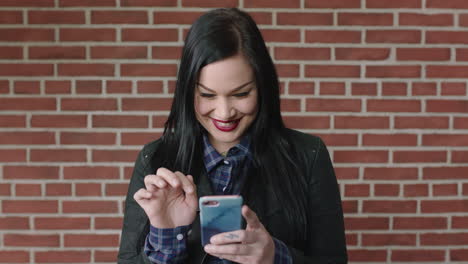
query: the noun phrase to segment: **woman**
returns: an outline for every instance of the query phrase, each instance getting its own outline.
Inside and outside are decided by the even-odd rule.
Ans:
[[[337,183],[327,149],[320,138],[285,128],[281,117],[278,78],[271,58],[256,24],[249,15],[237,9],[217,9],[202,15],[192,26],[187,36],[183,50],[173,104],[162,138],[146,145],[138,156],[128,191],[119,257],[119,263],[227,263],[231,261],[239,263],[346,263],[347,259],[341,202]],[[214,195],[241,194],[246,202],[241,211],[246,223],[246,229],[215,235],[203,249],[200,240],[200,228],[197,206],[198,196]]]

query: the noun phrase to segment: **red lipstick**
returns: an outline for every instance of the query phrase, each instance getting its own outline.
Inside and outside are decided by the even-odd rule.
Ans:
[[[239,123],[240,119],[229,121],[224,121],[211,118],[214,125],[217,129],[224,132],[228,132],[232,131],[236,129]]]

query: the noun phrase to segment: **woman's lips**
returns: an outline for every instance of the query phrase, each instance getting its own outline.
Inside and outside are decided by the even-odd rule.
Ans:
[[[224,132],[228,132],[232,131],[237,128],[237,127],[239,123],[240,119],[238,119],[230,121],[224,121],[211,118],[214,125],[217,129]]]

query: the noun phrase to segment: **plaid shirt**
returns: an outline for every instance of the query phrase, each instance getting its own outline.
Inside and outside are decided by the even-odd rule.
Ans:
[[[204,149],[204,162],[210,181],[213,190],[216,195],[222,195],[239,194],[252,161],[250,149],[250,137],[246,136],[242,138],[240,143],[230,149],[225,156],[220,155],[210,143],[206,135],[203,137]],[[151,262],[160,264],[165,263],[170,264],[174,263],[181,264],[186,262],[187,255],[186,242],[186,237],[191,233],[191,225],[177,227],[173,229],[159,229],[152,226],[146,240],[144,250]],[[275,253],[274,264],[291,264],[292,260],[287,247],[284,243],[274,237]],[[208,255],[208,264],[228,264],[233,262],[224,260]]]

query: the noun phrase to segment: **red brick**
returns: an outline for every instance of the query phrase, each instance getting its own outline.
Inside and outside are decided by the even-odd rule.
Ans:
[[[116,99],[106,98],[101,99],[99,98],[63,98],[61,102],[61,110],[70,111],[100,111],[113,110],[117,110],[117,103]]]
[[[122,101],[122,109],[125,111],[165,111],[169,110],[172,104],[172,98],[123,98]]]
[[[30,229],[29,221],[29,217],[0,217],[0,230],[25,230]]]
[[[148,41],[150,42],[155,41],[178,41],[178,33],[177,29],[167,28],[156,29],[152,28],[122,28],[122,41],[139,41],[137,42]]]
[[[449,126],[449,121],[448,117],[439,117],[435,116],[431,117],[425,117],[395,116],[395,128],[400,129],[418,128],[419,129],[447,129]]]
[[[300,42],[300,32],[299,30],[287,29],[263,29],[262,28],[261,33],[263,37],[266,42]]]
[[[0,127],[25,127],[26,125],[26,116],[22,115],[0,115]]]
[[[335,167],[335,173],[338,180],[351,179],[358,179],[359,177],[359,170],[358,168],[346,167]],[[328,145],[327,141],[324,140],[327,144]]]
[[[456,184],[435,184],[431,187],[433,188],[433,196],[454,196],[458,195],[458,185]]]
[[[421,43],[421,31],[417,30],[368,30],[366,36],[366,42],[369,43]]]
[[[421,112],[421,102],[418,100],[403,100],[381,99],[373,99],[367,101],[367,111],[372,112]]]
[[[69,144],[92,145],[112,145],[116,144],[116,133],[108,133],[78,132],[61,132],[60,140],[61,144]]]
[[[346,184],[345,187],[344,196],[347,197],[368,197],[370,193],[370,188],[369,184]]]
[[[429,189],[427,184],[406,184],[408,185],[404,185],[404,197],[425,197],[429,195]]]
[[[91,251],[85,251],[79,250],[81,251],[35,251],[35,263],[89,263],[91,260]]]
[[[79,46],[68,46],[64,47],[58,46],[42,46],[38,47],[29,47],[29,59],[41,59],[45,60],[58,59],[86,59],[86,51],[85,47]]]
[[[116,30],[112,28],[61,28],[59,32],[60,34],[60,41],[116,41]]]
[[[462,82],[442,82],[441,85],[441,95],[445,95],[450,96],[450,95],[461,96],[465,96],[467,93],[466,84]]]
[[[395,163],[435,163],[446,162],[447,158],[447,152],[445,151],[394,151],[393,154],[393,159]],[[412,135],[415,136],[416,138],[416,135]]]
[[[433,233],[429,233],[427,234],[421,234],[420,237],[421,241],[421,245],[464,245],[468,244],[468,233],[457,233],[443,234]]]
[[[416,246],[416,234],[385,234],[379,233],[381,234],[362,234],[362,245],[365,246]]]
[[[374,195],[377,196],[398,196],[400,192],[400,186],[397,184],[375,184],[374,187]]]
[[[354,262],[352,261],[359,262],[386,262],[387,256],[387,250],[377,250],[357,249],[349,249],[348,252],[348,260]]]
[[[109,80],[107,81],[106,82],[106,92],[109,93],[113,94],[118,93],[128,93],[128,94],[132,93],[132,81],[113,81]]]
[[[406,96],[407,94],[407,85],[406,83],[390,82],[383,82],[382,85],[382,95],[387,96],[399,96],[397,95]]]
[[[136,132],[130,132],[126,133],[122,133],[121,136],[121,144],[124,145],[134,145],[141,146],[147,143],[157,139],[162,135],[162,132],[157,133],[153,132],[149,132],[145,133],[141,132],[142,133]],[[162,127],[160,126],[155,125],[154,121],[153,120],[153,127]]]
[[[366,213],[416,213],[417,203],[416,201],[407,200],[405,201],[395,201],[375,200],[370,201],[363,201],[363,212]]]
[[[128,183],[109,183],[105,185],[105,195],[108,196],[124,196],[127,194],[128,188]]]
[[[239,4],[239,0],[226,0],[221,2],[216,0],[182,0],[182,6],[185,7],[208,7],[212,8],[217,7],[225,7],[223,8],[230,7],[237,7]],[[273,5],[274,5],[275,1],[272,1],[271,1]],[[255,2],[256,1],[251,1],[246,4],[253,2]],[[276,1],[281,2],[282,1],[277,0]],[[260,0],[256,0],[257,2]]]
[[[368,150],[338,150],[334,152],[334,162],[341,163],[383,163],[388,162],[388,151]]]
[[[172,0],[121,0],[121,3],[120,3],[122,7],[166,7],[177,6],[177,2],[175,2]]]
[[[468,66],[444,65],[446,66],[431,65],[426,66],[426,74],[428,78],[467,78],[468,76]]]
[[[14,93],[17,94],[40,94],[40,82],[38,81],[15,81],[14,84]]]
[[[390,1],[372,0],[366,0],[366,7],[369,8],[421,8],[421,1],[419,0],[394,0]]]
[[[320,137],[325,141],[327,145],[332,146],[357,146],[358,141],[357,136],[358,135],[352,134],[314,134]]]
[[[399,181],[404,180],[416,180],[418,177],[418,168],[376,168],[370,167],[364,169],[364,179],[367,180],[395,180]]]
[[[138,152],[139,151],[127,150],[93,150],[92,155],[92,161],[95,162],[134,162],[137,156]]]
[[[30,153],[30,160],[33,162],[86,162],[87,152],[85,149],[32,149]]]
[[[337,60],[387,60],[390,54],[390,49],[386,48],[335,48],[335,55]]]
[[[28,12],[28,23],[31,24],[85,24],[85,12],[81,11],[36,11],[32,10]]]
[[[377,65],[373,65],[371,66],[366,66],[366,77],[375,78],[417,78],[421,76],[421,66],[413,65],[393,65],[389,66]]]
[[[56,110],[56,98],[27,98],[21,97],[23,98],[0,98],[0,110],[26,110],[30,111],[41,110]]]
[[[71,196],[72,192],[71,193],[72,186],[71,184],[59,183],[50,183],[46,184],[46,195],[49,196]]]
[[[0,28],[0,41],[11,42],[36,42],[43,41],[54,42],[55,38],[54,30],[46,28]]]
[[[428,112],[453,112],[468,113],[468,101],[466,100],[429,100],[427,101],[426,110]]]
[[[16,200],[18,201],[10,200],[2,200],[2,207],[3,205],[2,212],[5,213],[25,214],[36,213],[46,214],[49,213],[58,213],[58,202],[50,200]]]
[[[87,128],[87,117],[84,115],[33,115],[31,119],[31,126],[34,127],[62,128]]]
[[[291,128],[298,129],[325,129],[330,128],[330,117],[326,116],[283,116],[283,122],[284,120],[286,126]]]
[[[467,129],[468,127],[468,118],[459,117],[455,117],[454,122],[454,128],[457,129]]]
[[[398,249],[393,249],[392,252],[391,261],[398,262],[413,262],[422,261],[443,262],[445,259],[445,250],[438,250],[434,249],[426,250],[412,249],[408,250]]]
[[[353,65],[306,65],[305,70],[305,77],[322,78],[356,78],[360,77],[360,67]]]
[[[407,13],[399,13],[399,25],[409,26],[453,26],[454,22],[453,14],[429,14]]]
[[[339,43],[361,43],[361,31],[345,30],[306,30],[306,34],[305,39],[307,43],[334,43],[332,44]]]
[[[325,13],[293,12],[277,12],[277,25],[305,25],[309,26],[316,25],[329,25],[329,26],[333,25],[333,13]]]
[[[6,250],[2,249],[1,251],[0,249],[0,259],[2,262],[5,261],[4,263],[30,263],[30,259],[29,257],[30,253],[27,251],[20,251]],[[4,4],[5,1],[2,1],[1,4]]]
[[[115,7],[116,5],[116,0],[82,0],[78,1],[74,0],[59,0],[59,7]]]
[[[118,205],[117,201],[63,201],[63,213],[74,213],[95,214],[118,213]]]
[[[141,116],[119,115],[93,115],[92,127],[97,128],[104,128],[102,127],[111,128],[147,128],[149,123],[147,116]]]
[[[455,163],[468,163],[468,151],[452,151],[452,162]]]
[[[144,11],[91,11],[91,23],[94,24],[147,24],[149,20],[148,17],[148,12]]]
[[[34,166],[4,166],[3,171],[3,178],[6,179],[59,179],[59,167],[47,166],[42,167]]]
[[[342,205],[343,211],[345,214],[357,213],[358,209],[358,204],[356,200],[344,200],[346,201],[342,201]]]
[[[411,134],[364,134],[362,141],[364,146],[417,146],[417,135]],[[396,155],[394,151],[394,157],[397,158],[397,154]],[[398,152],[399,154],[403,152]],[[426,153],[428,152],[423,152]]]
[[[459,22],[460,26],[467,27],[468,25],[468,16],[465,14],[460,14],[459,18]]]
[[[60,244],[60,239],[59,235],[35,235],[15,234],[4,234],[4,242],[5,246],[10,246],[33,247],[58,247]]]
[[[464,146],[468,146],[468,135],[464,134],[433,134],[429,135],[423,135],[423,145],[426,146],[453,146],[457,147]]]
[[[21,11],[0,11],[0,24],[22,24],[23,22],[23,16]]]
[[[463,48],[459,48],[457,49],[456,50],[456,60],[459,61],[468,61],[468,49]]]
[[[283,78],[290,78],[299,77],[299,65],[295,64],[276,64],[276,69],[280,79]]]
[[[335,122],[334,127],[340,129],[384,129],[389,128],[389,117],[369,117],[361,116],[363,117],[357,116],[335,116],[334,120]]]
[[[4,0],[0,1],[0,6],[7,7],[54,7],[55,3],[54,4],[54,0]]]
[[[67,94],[71,92],[71,82],[69,81],[46,81],[45,84],[45,90],[46,94]]]
[[[55,138],[54,133],[50,132],[0,132],[0,144],[9,145],[15,144],[18,145],[38,145],[51,144],[55,144]]]
[[[343,26],[352,26],[356,25],[365,26],[393,26],[393,14],[387,13],[338,13],[338,25]]]
[[[389,218],[385,217],[346,217],[345,220],[345,229],[348,230],[388,230],[389,228]]]
[[[277,0],[249,0],[244,4],[246,8],[299,8],[300,6],[300,1],[298,0],[285,1]]]
[[[320,82],[320,95],[345,95],[346,90],[345,92],[346,86],[345,88],[345,83],[341,82]]]
[[[156,76],[176,76],[177,68],[175,64],[121,64],[121,76],[143,76],[147,77]]]
[[[49,64],[0,64],[0,76],[29,76],[27,77],[36,76],[49,76],[53,75],[54,70],[53,69],[53,65]]]
[[[94,256],[95,256],[94,258],[95,262],[113,262],[111,263],[117,262],[117,259],[118,251],[102,251],[96,250]]]
[[[351,94],[354,95],[361,95],[366,96],[364,95],[372,96],[376,96],[377,94],[377,84],[375,83],[352,83],[351,86]]]
[[[397,60],[404,61],[446,61],[450,60],[450,49],[446,48],[397,48]]]
[[[78,183],[76,184],[75,185],[75,191],[77,196],[102,196],[101,185],[100,183]]]
[[[467,261],[468,259],[468,249],[452,249],[454,250],[450,250],[450,261]]]
[[[26,150],[20,149],[0,149],[0,162],[25,162],[26,160]]]
[[[102,81],[98,80],[77,80],[76,83],[76,93],[79,94],[101,94],[102,92]]]
[[[452,223],[451,227],[454,228],[467,229],[468,227],[468,217],[466,216],[452,216]]]
[[[95,63],[91,64],[77,63],[73,64],[69,63],[65,64],[58,64],[58,75],[65,76],[114,76],[114,64],[106,64],[100,63],[102,64]]]
[[[42,193],[40,184],[16,184],[15,192],[16,196],[41,196]]]
[[[282,98],[280,102],[281,106],[281,111],[286,112],[299,112],[301,107],[301,103],[299,99],[286,99]]]
[[[468,32],[462,31],[428,31],[430,30],[426,31],[426,43],[435,44],[468,44]]]
[[[459,9],[468,9],[468,4],[466,1],[462,0],[452,0],[448,1],[440,0],[427,0],[426,7],[431,8],[440,8]]]
[[[155,59],[167,59],[171,60],[172,59],[176,59],[176,60],[180,59],[182,52],[182,47],[176,46],[157,46],[152,48],[152,58]]]
[[[64,239],[64,243],[65,247],[93,247],[91,248],[98,247],[117,247],[119,243],[119,235],[109,234],[97,234],[93,235],[77,234],[65,234]]]
[[[464,213],[468,212],[468,200],[445,200],[441,201],[437,200],[423,200],[425,201],[421,201],[421,212],[424,213],[440,213],[457,212]]]
[[[468,167],[428,167],[423,169],[423,179],[444,179],[442,180],[451,179],[468,179]]]
[[[315,90],[315,84],[312,82],[300,82],[297,81],[293,82],[289,82],[288,93],[296,95],[297,94],[314,94]]]
[[[361,100],[357,99],[306,99],[306,111],[315,111],[336,112],[361,112]]]
[[[447,229],[447,217],[394,217],[393,229],[412,230],[427,229]]]
[[[11,184],[0,184],[0,196],[12,196],[11,188]]]
[[[361,6],[361,1],[359,0],[306,0],[305,3],[305,7],[308,8],[360,8]]]
[[[275,47],[275,58],[279,60],[329,60],[331,56],[330,48],[312,48],[290,47]]]
[[[22,59],[23,57],[23,49],[22,47],[6,46],[0,46],[0,59]]]
[[[169,24],[184,25],[182,24],[190,25],[198,18],[204,13],[202,12],[191,12],[187,11],[179,12],[171,12],[157,11],[153,13],[154,20],[153,21],[154,24]]]

